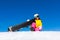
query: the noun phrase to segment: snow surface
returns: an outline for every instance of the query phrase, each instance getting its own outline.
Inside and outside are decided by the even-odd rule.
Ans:
[[[60,40],[60,32],[56,31],[43,31],[39,32],[0,32],[0,40]]]

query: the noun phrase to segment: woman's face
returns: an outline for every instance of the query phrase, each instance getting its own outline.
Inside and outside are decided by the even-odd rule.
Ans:
[[[38,20],[40,18],[35,18]]]

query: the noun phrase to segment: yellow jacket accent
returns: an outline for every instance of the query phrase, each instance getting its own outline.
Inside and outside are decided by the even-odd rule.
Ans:
[[[40,20],[35,20],[36,24],[36,27],[42,27],[42,21]]]

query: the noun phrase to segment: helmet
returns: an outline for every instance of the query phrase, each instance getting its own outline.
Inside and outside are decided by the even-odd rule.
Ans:
[[[34,18],[39,17],[39,14],[34,14]]]

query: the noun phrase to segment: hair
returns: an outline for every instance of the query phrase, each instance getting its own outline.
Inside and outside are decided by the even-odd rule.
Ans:
[[[39,18],[40,21],[40,19],[41,18],[37,17],[33,19]]]

